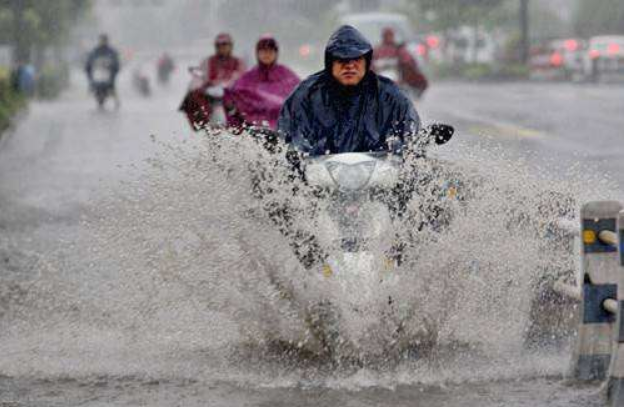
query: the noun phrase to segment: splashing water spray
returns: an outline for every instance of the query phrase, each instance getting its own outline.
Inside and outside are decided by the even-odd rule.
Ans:
[[[46,254],[33,266],[39,272],[27,281],[14,281],[0,292],[0,343],[8,356],[0,362],[0,372],[7,374],[175,376],[258,383],[272,365],[286,383],[308,375],[312,365],[323,379],[366,369],[376,372],[376,382],[471,380],[487,377],[513,377],[534,372],[558,373],[565,370],[565,356],[554,363],[527,361],[527,355],[554,343],[566,347],[573,310],[550,298],[549,286],[562,277],[574,281],[576,266],[570,242],[553,227],[560,218],[575,219],[579,200],[605,198],[608,185],[577,174],[565,182],[538,175],[525,161],[508,158],[500,148],[454,141],[452,160],[408,156],[398,170],[400,183],[390,194],[379,190],[351,204],[295,173],[280,144],[270,152],[255,136],[220,132],[173,145],[162,144],[160,153],[138,168],[136,176],[93,205],[97,209],[57,253]],[[339,234],[357,226],[358,236]],[[338,215],[358,221],[346,226]],[[352,272],[341,272],[349,264]]]

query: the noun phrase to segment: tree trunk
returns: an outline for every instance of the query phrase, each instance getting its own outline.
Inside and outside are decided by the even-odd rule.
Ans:
[[[472,52],[472,56],[471,57],[473,65],[478,63],[479,49],[478,44],[479,46],[479,25],[475,23],[473,30]]]
[[[26,29],[26,25],[24,19],[24,3],[20,0],[12,0],[11,7],[13,14],[13,61],[15,65],[28,62],[30,61],[31,54],[30,49],[30,43]]]
[[[520,51],[520,62],[527,65],[529,58],[530,37],[529,32],[530,29],[529,24],[529,0],[520,0],[520,30],[521,34]]]

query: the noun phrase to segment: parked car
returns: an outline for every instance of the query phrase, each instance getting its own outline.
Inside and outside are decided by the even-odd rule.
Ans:
[[[598,36],[590,39],[588,49],[585,60],[585,72],[590,79],[597,82],[605,80],[624,79],[624,36]]]

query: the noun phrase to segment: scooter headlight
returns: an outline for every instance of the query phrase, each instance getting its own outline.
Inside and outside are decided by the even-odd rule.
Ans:
[[[376,161],[370,161],[368,162],[353,164],[349,164],[330,162],[326,163],[326,167],[335,184],[336,184],[339,190],[348,191],[356,191],[365,188],[369,183],[376,166]]]

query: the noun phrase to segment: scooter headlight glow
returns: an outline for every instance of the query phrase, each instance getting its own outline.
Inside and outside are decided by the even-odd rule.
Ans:
[[[364,188],[368,185],[375,170],[376,164],[374,160],[361,163],[353,164],[349,164],[333,162],[329,162],[325,164],[327,170],[339,190],[352,192],[360,190]]]

